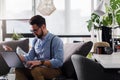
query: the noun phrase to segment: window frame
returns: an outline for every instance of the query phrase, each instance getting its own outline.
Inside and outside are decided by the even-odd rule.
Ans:
[[[7,33],[6,28],[7,28],[6,25],[6,21],[9,20],[21,20],[19,19],[1,19],[2,23],[2,38],[3,36],[2,40],[5,41],[5,38],[10,38],[12,35],[12,33]],[[83,38],[88,37],[89,37],[90,39],[91,35],[56,35],[63,38],[65,37],[68,38],[73,37],[71,38],[78,37],[85,37]],[[36,0],[32,0],[33,2],[32,6],[32,10],[34,14],[33,15],[37,14],[36,13]],[[35,36],[31,33],[24,33],[20,34],[23,35],[26,39],[28,37],[29,38],[33,38]],[[94,8],[93,9],[94,5],[91,10],[95,9]],[[26,20],[26,19],[20,19],[22,20]],[[96,37],[95,34],[94,37]],[[30,19],[27,19],[27,21],[28,20]],[[91,0],[93,1],[95,0]],[[68,6],[68,5],[67,4],[67,6]],[[67,13],[66,12],[66,14],[67,14]]]

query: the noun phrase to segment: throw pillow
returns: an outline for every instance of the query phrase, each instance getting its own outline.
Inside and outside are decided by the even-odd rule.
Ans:
[[[6,45],[12,48],[14,52],[15,51],[16,51],[17,46],[18,46],[26,52],[30,51],[29,50],[29,39],[24,39],[22,40],[16,40],[8,41],[4,41],[0,43],[0,51],[4,51],[3,47],[2,46],[2,45]]]
[[[71,55],[76,54],[82,55],[83,56],[87,56],[87,55],[90,51],[92,47],[93,44],[90,40],[89,42],[85,42],[75,43],[68,43],[64,45],[64,63],[62,67],[61,68],[63,72],[64,75],[68,78],[72,78],[77,79],[77,78],[74,67],[73,66],[71,59]]]

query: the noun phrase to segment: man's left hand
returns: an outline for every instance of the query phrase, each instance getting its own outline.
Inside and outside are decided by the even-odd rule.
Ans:
[[[39,66],[41,63],[41,61],[36,60],[34,61],[29,61],[26,63],[29,69],[31,69],[36,66]]]

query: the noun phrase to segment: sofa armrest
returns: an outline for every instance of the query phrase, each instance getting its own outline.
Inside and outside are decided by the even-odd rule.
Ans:
[[[89,42],[85,42],[73,43],[68,43],[64,44],[64,62],[62,67],[61,68],[62,72],[63,70],[63,75],[64,75],[68,78],[72,78],[76,79],[77,78],[74,67],[73,66],[71,59],[71,55],[76,54],[82,55],[83,56],[87,56],[87,55],[90,51],[92,47],[93,43],[92,41],[87,41]]]
[[[94,61],[80,55],[72,55],[71,58],[76,72],[78,80],[111,80],[114,78],[110,75],[112,74],[105,73],[103,68],[99,63],[95,62]]]
[[[18,46],[26,52],[30,51],[29,50],[29,39],[25,39],[23,40],[16,40],[8,41],[4,41],[0,43],[0,51],[4,51],[3,47],[2,46],[2,45],[6,45],[11,47],[15,53],[16,51],[16,49]]]

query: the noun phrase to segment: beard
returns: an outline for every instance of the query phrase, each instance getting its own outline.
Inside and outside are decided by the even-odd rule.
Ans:
[[[43,35],[43,31],[41,29],[41,34],[36,35],[38,39],[39,38],[42,39]]]

